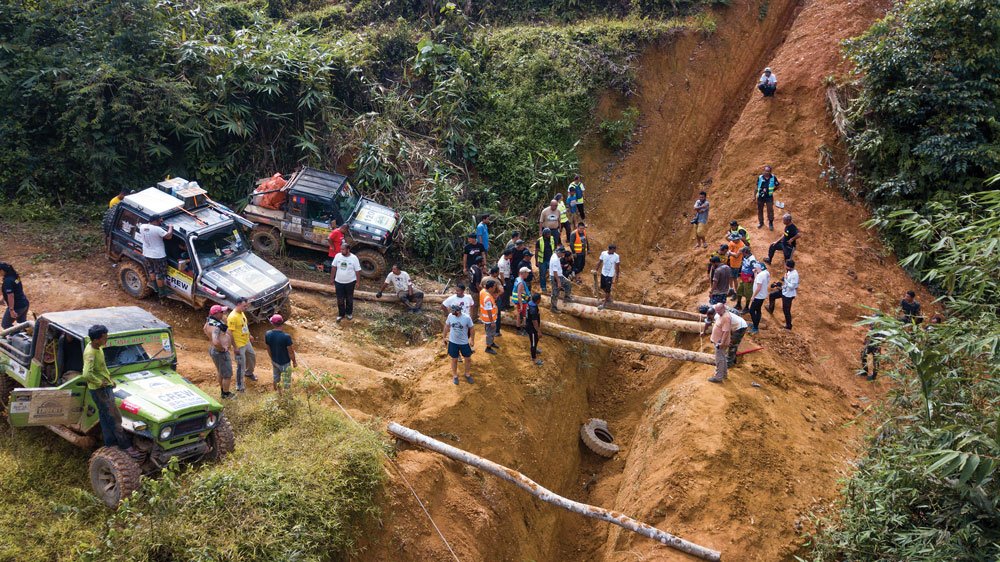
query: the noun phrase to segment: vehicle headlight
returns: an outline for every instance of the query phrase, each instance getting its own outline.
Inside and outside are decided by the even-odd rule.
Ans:
[[[208,428],[214,427],[217,422],[217,417],[215,413],[209,413],[206,420],[206,424]]]
[[[161,429],[159,435],[159,439],[164,440],[169,439],[172,433],[172,426],[166,426]]]

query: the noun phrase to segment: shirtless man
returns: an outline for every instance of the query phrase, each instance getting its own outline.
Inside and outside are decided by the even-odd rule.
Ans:
[[[216,369],[221,392],[221,397],[225,399],[233,397],[233,393],[229,391],[232,374],[232,365],[230,352],[232,347],[232,337],[228,332],[228,328],[226,320],[228,308],[220,305],[213,305],[203,327],[204,332],[210,343],[209,354]]]

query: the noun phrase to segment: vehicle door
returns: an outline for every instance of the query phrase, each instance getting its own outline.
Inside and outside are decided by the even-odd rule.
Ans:
[[[115,256],[125,253],[130,253],[141,256],[142,246],[141,236],[139,232],[139,225],[148,222],[148,218],[140,215],[128,208],[122,206],[112,226],[110,238],[110,253]]]
[[[189,301],[193,299],[196,273],[195,269],[194,250],[189,239],[181,239],[175,230],[174,238],[178,240],[170,240],[171,244],[168,250],[168,263],[165,284]]]

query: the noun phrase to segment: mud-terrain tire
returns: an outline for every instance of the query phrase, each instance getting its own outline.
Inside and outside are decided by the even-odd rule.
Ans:
[[[137,262],[128,259],[124,259],[118,265],[118,280],[122,289],[131,296],[137,299],[143,299],[147,297],[153,292],[149,284],[149,277],[145,268]]]
[[[367,279],[382,279],[386,276],[388,268],[386,259],[384,255],[375,250],[369,249],[366,249],[355,252],[361,265],[361,270],[360,275]]]
[[[292,316],[292,309],[291,300],[289,296],[282,304],[279,308],[277,312],[280,316],[281,315],[284,321],[288,321]]]
[[[250,235],[250,239],[253,250],[258,254],[270,256],[279,252],[282,246],[282,241],[279,233],[275,228],[257,226],[252,229]]]
[[[140,486],[141,468],[138,462],[132,458],[124,451],[116,447],[102,447],[92,455],[89,464],[89,473],[91,482],[95,495],[109,507],[114,508]]]
[[[11,396],[14,389],[22,387],[19,383],[7,375],[3,374],[0,374],[0,415],[7,416]]]
[[[107,210],[104,215],[102,219],[102,229],[106,237],[110,236],[113,226],[116,207],[112,207]]]
[[[211,449],[204,457],[204,460],[211,462],[217,462],[233,451],[235,446],[235,436],[234,431],[228,419],[220,412],[219,419],[215,428],[209,435],[206,440]]]
[[[580,432],[581,438],[588,449],[600,456],[610,458],[619,452],[619,446],[614,443],[614,438],[608,429],[607,422],[596,418],[592,418],[582,426]]]

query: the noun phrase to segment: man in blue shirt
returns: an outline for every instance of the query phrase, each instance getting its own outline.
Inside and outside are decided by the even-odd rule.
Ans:
[[[290,389],[292,368],[297,366],[297,360],[293,341],[290,335],[283,330],[284,318],[280,315],[276,314],[270,317],[269,321],[273,328],[265,333],[265,343],[272,363],[273,383],[273,389],[280,393],[282,389]]]
[[[484,263],[486,259],[486,252],[488,252],[489,246],[489,230],[488,226],[491,220],[491,214],[484,214],[476,228],[476,241],[482,245],[484,249]]]

